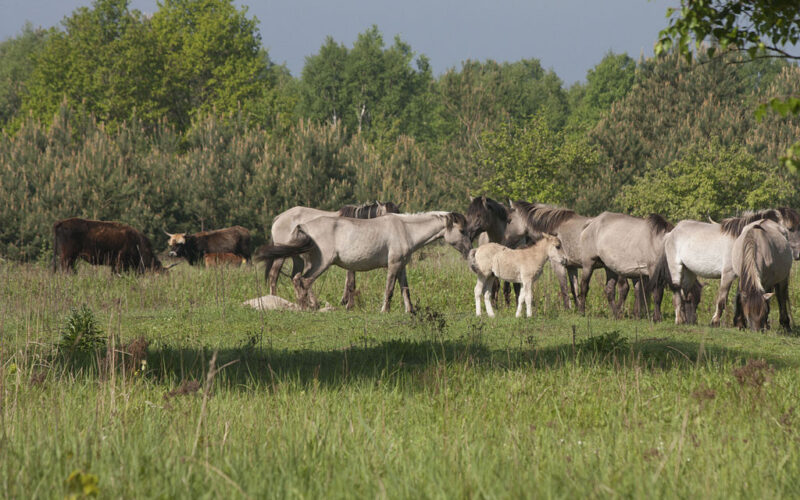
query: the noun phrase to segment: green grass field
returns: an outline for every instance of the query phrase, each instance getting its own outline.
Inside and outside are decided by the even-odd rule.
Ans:
[[[668,293],[664,308],[668,321],[610,320],[599,279],[593,283],[586,317],[561,310],[550,268],[536,285],[534,318],[514,319],[513,309],[501,308],[495,320],[474,318],[473,276],[451,248],[426,248],[408,269],[412,298],[421,308],[416,316],[404,314],[399,289],[390,314],[379,314],[386,272],[358,274],[358,307],[349,313],[338,308],[345,273],[333,268],[314,285],[319,298],[337,307],[334,312],[261,312],[242,307],[241,301],[266,294],[261,268],[206,270],[179,265],[166,276],[111,276],[109,268],[80,266],[77,275],[53,275],[42,266],[0,263],[0,496],[13,498],[60,497],[98,493],[99,498],[278,498],[639,497],[800,497],[800,338],[774,330],[765,333],[673,325]],[[73,309],[85,305],[92,310],[111,348],[79,354],[55,347]],[[709,324],[716,283],[705,288],[699,322]],[[793,317],[799,318],[800,291],[795,276],[792,291]],[[288,279],[281,277],[280,296],[294,299]],[[731,325],[731,295],[725,321]],[[777,327],[777,306],[771,322]]]

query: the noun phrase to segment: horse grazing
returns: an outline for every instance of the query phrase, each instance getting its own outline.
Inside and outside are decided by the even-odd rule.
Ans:
[[[399,206],[392,202],[377,202],[361,205],[346,205],[338,211],[328,211],[299,206],[291,208],[275,217],[271,230],[272,245],[283,245],[291,243],[293,230],[299,225],[321,216],[337,216],[361,219],[370,219],[390,213],[399,213]],[[277,280],[284,262],[285,258],[264,258],[265,266],[265,278],[268,283],[271,296],[277,292]],[[353,308],[356,284],[354,272],[348,270],[344,291],[341,302],[348,309]],[[303,266],[301,257],[293,257],[293,275],[302,270]]]
[[[354,219],[336,216],[322,216],[298,225],[292,231],[289,244],[261,246],[256,252],[256,261],[260,261],[305,255],[307,263],[302,273],[298,272],[292,276],[298,303],[302,308],[318,308],[316,298],[310,293],[313,282],[329,267],[334,264],[345,269],[355,271],[366,271],[382,267],[387,267],[387,279],[382,312],[388,312],[396,280],[400,282],[406,312],[412,312],[412,307],[405,268],[414,251],[441,238],[454,247],[465,257],[471,246],[466,233],[466,220],[462,214],[443,212],[429,212],[417,214],[389,214],[372,219]]]
[[[773,295],[777,296],[780,312],[780,324],[787,332],[790,327],[790,321],[788,305],[788,287],[793,255],[786,228],[773,220],[765,219],[750,223],[742,229],[740,236],[735,240],[731,252],[733,271],[740,278],[739,289],[736,298],[736,310],[733,318],[736,325],[743,329],[745,321],[751,330],[762,330],[768,327],[768,301]],[[774,292],[766,293],[774,288]]]
[[[76,260],[80,258],[93,265],[110,265],[113,272],[133,270],[140,274],[146,271],[162,272],[166,270],[154,253],[150,240],[143,233],[128,225],[116,222],[71,218],[58,221],[53,225],[54,239],[54,254],[52,262],[53,272],[59,269],[73,271]]]
[[[652,291],[654,304],[653,321],[660,321],[662,317],[660,307],[663,296],[663,286],[647,286],[648,279],[654,275],[656,267],[664,252],[664,239],[673,226],[660,215],[652,214],[645,219],[617,213],[604,212],[589,222],[581,234],[580,245],[582,256],[582,271],[581,288],[578,300],[578,308],[581,313],[585,312],[585,302],[593,269],[604,267],[606,271],[606,283],[605,290],[609,305],[615,317],[621,317],[621,306],[615,302],[615,283],[620,277],[625,278],[640,279],[641,285],[636,295],[635,314],[641,317],[641,304],[647,302],[646,289]],[[700,299],[698,291],[693,303],[681,305],[685,307],[695,308]]]
[[[715,303],[715,311],[711,321],[711,326],[719,326],[726,303],[729,290],[735,278],[731,257],[731,252],[734,242],[748,224],[764,219],[776,222],[786,229],[794,259],[800,258],[800,216],[792,209],[783,207],[753,212],[746,212],[740,216],[724,219],[721,223],[692,221],[680,221],[664,239],[665,253],[655,272],[655,279],[651,281],[650,285],[667,285],[687,298],[698,285],[697,276],[712,279],[721,279]],[[696,323],[696,316],[680,311],[676,303],[676,323]]]
[[[521,284],[521,292],[518,298],[516,317],[521,317],[523,301],[525,302],[527,318],[533,314],[531,309],[533,284],[540,275],[543,269],[545,261],[549,258],[551,263],[559,263],[563,266],[566,261],[566,256],[560,240],[555,236],[543,234],[541,239],[528,247],[519,249],[512,249],[496,243],[488,243],[470,251],[468,258],[470,268],[477,276],[477,281],[474,292],[476,311],[477,316],[481,315],[480,299],[483,294],[487,314],[491,317],[495,316],[491,303],[491,295],[494,282],[497,278]]]

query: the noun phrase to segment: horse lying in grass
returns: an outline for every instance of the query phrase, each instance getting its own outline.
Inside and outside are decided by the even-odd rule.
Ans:
[[[532,316],[532,296],[533,284],[540,275],[543,269],[545,261],[549,259],[553,263],[564,265],[567,258],[558,237],[543,233],[541,239],[529,247],[518,249],[512,249],[496,243],[488,243],[470,251],[468,258],[470,268],[478,277],[474,292],[477,316],[481,315],[480,299],[483,295],[487,314],[491,317],[495,316],[491,303],[491,295],[495,280],[499,278],[507,281],[522,284],[515,317],[521,317],[523,302],[525,302],[527,317]]]
[[[388,272],[382,312],[388,312],[396,280],[400,281],[406,312],[412,312],[412,308],[405,267],[416,250],[441,238],[454,247],[465,257],[471,246],[466,230],[466,220],[462,214],[451,212],[428,212],[417,214],[388,214],[371,219],[358,219],[335,216],[318,217],[295,227],[290,238],[291,244],[262,246],[256,252],[255,261],[268,261],[280,258],[304,256],[307,263],[302,273],[298,272],[292,277],[298,304],[303,309],[319,307],[316,299],[311,292],[311,285],[327,268],[334,264],[351,271],[366,271],[386,266]]]
[[[777,296],[780,313],[780,324],[787,332],[790,327],[788,300],[788,288],[793,254],[787,229],[775,221],[765,219],[747,225],[733,244],[731,255],[733,271],[740,278],[739,291],[736,297],[736,305],[734,317],[734,323],[742,329],[745,325],[745,320],[751,330],[764,330],[768,325],[769,306],[767,302],[773,295]],[[766,293],[774,288],[774,292]]]

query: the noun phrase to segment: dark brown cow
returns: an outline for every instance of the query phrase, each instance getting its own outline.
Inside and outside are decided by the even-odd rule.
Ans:
[[[212,253],[231,253],[249,260],[251,255],[250,248],[250,234],[248,230],[240,226],[233,227],[210,231],[206,231],[192,234],[184,233],[173,234],[165,232],[169,237],[168,245],[170,249],[169,256],[184,257],[192,265],[203,262],[204,255]]]
[[[149,239],[139,231],[124,223],[71,218],[59,221],[54,224],[54,255],[52,265],[54,271],[59,269],[73,271],[76,260],[80,258],[94,265],[110,265],[113,272],[133,270],[139,273],[147,271],[161,271],[165,269],[154,253]]]
[[[208,253],[204,255],[205,268],[220,266],[229,265],[238,266],[243,265],[247,260],[243,257],[239,256],[235,254],[226,252],[227,253]]]

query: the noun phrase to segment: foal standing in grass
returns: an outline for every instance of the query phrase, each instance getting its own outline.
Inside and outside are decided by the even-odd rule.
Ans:
[[[518,298],[516,317],[520,317],[522,313],[523,300],[526,306],[527,317],[532,316],[532,295],[533,283],[541,274],[545,261],[549,258],[552,262],[563,266],[566,262],[567,258],[558,237],[543,233],[541,239],[531,246],[521,249],[512,249],[496,243],[488,243],[470,251],[468,258],[470,269],[477,274],[478,279],[474,291],[477,317],[481,315],[480,297],[483,295],[487,313],[491,318],[495,316],[491,303],[491,297],[494,281],[499,278],[508,281],[522,284],[521,291]]]

